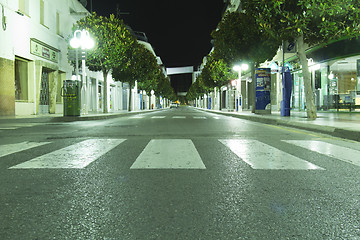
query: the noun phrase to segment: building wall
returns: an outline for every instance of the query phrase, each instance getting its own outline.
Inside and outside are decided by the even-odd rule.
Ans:
[[[48,79],[46,92],[47,96],[47,113],[56,113],[63,110],[61,109],[62,102],[61,93],[62,81],[71,78],[73,67],[68,63],[67,54],[68,44],[66,38],[72,33],[72,25],[88,11],[76,0],[69,0],[65,1],[59,0],[55,1],[51,0],[15,0],[9,1],[1,0],[1,5],[4,9],[4,15],[6,18],[6,27],[0,28],[0,37],[2,46],[0,49],[0,85],[2,86],[0,92],[0,115],[17,115],[40,114],[42,107],[41,103],[42,95],[42,83],[41,79],[46,75]],[[70,12],[78,12],[75,14]]]

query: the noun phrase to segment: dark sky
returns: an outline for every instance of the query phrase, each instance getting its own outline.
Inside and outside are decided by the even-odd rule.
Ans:
[[[168,0],[92,0],[93,11],[97,12],[97,14],[107,16],[111,13],[116,14],[117,3],[121,12],[129,12],[129,15],[121,15],[127,25],[131,26],[134,31],[145,32],[157,55],[161,57],[166,67],[193,66],[197,66],[202,62],[202,58],[209,53],[211,46],[210,42],[211,38],[210,34],[216,27],[221,18],[222,11],[224,7],[223,0],[178,0],[174,1]],[[87,8],[90,10],[90,0],[88,0]]]
[[[112,13],[116,14],[118,5],[121,12],[127,12],[131,14],[121,16],[125,23],[131,27],[134,31],[145,32],[157,55],[161,57],[165,67],[173,67],[192,66],[196,67],[201,64],[202,58],[208,54],[211,49],[211,31],[215,29],[220,20],[224,5],[224,0],[178,0],[174,1],[168,0],[92,0],[92,9],[99,15],[107,16]],[[183,91],[177,88],[185,88],[182,86],[176,87],[183,82],[190,86],[192,77],[186,74],[173,77],[173,85],[176,91]],[[87,8],[90,10],[90,0],[88,0]]]

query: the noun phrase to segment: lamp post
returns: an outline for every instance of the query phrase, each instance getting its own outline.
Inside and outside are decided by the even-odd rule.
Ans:
[[[238,110],[239,111],[241,112],[242,110],[242,97],[241,84],[241,80],[242,76],[241,75],[243,69],[244,71],[248,70],[248,65],[246,64],[242,64],[240,65],[235,65],[233,68],[233,70],[238,72],[239,78],[239,80],[237,82],[237,88]]]
[[[70,46],[75,49],[76,49],[75,53],[76,69],[76,80],[80,80],[79,71],[79,63],[78,65],[79,57],[78,51],[80,47],[83,51],[85,51],[94,47],[94,42],[90,37],[89,33],[87,30],[83,29],[84,30],[76,30],[73,37],[70,41]],[[87,111],[87,99],[86,94],[87,80],[85,80],[85,84],[83,84],[83,89],[85,97],[84,102],[85,102],[85,106],[84,107],[86,113]],[[85,61],[82,57],[82,66],[83,82],[85,78],[86,77],[85,72]]]

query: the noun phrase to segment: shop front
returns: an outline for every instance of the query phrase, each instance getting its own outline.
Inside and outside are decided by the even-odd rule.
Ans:
[[[309,61],[308,63],[311,74],[311,81],[313,89],[315,104],[318,110],[334,110],[339,111],[344,110],[348,111],[360,108],[360,49],[358,40],[343,40],[315,50],[308,53]],[[302,71],[300,67],[300,63],[295,60],[290,63],[292,70],[292,74],[293,82],[291,104],[292,109],[302,111],[306,110],[305,92],[303,80]]]

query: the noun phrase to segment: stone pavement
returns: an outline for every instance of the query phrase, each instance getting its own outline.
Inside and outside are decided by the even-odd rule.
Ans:
[[[282,117],[279,112],[273,112],[269,115],[252,114],[251,111],[234,112],[211,110],[197,108],[197,109],[215,113],[268,124],[290,127],[321,133],[327,134],[338,137],[358,141],[360,141],[360,112],[318,112],[318,118],[315,120],[308,120],[306,117],[306,112],[291,111],[291,117]],[[77,121],[98,120],[115,118],[153,111],[159,111],[163,109],[159,109],[155,110],[148,110],[128,112],[129,111],[122,111],[104,114],[105,113],[91,113],[77,117],[63,117],[62,114],[35,115],[27,116],[0,117],[0,124],[15,122],[35,122],[39,123],[52,122],[66,122]]]

